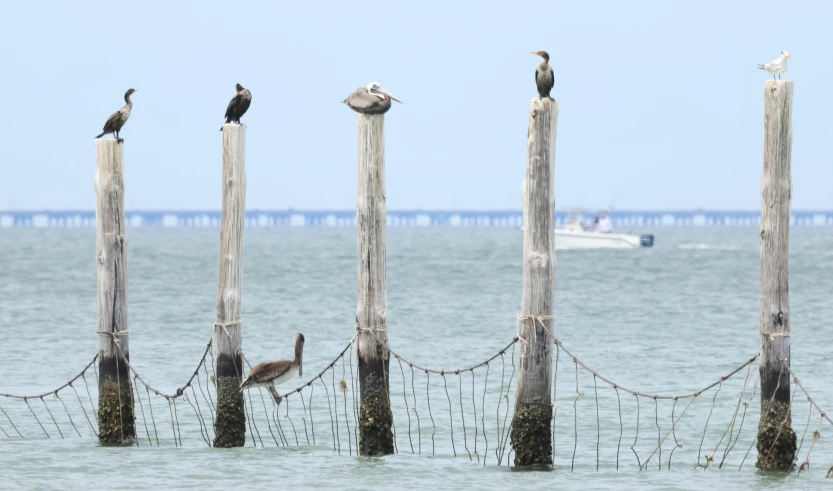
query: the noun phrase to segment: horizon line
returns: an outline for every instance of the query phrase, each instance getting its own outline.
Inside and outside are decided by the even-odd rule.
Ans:
[[[562,208],[556,207],[556,211],[566,212],[574,208],[579,208],[585,212],[598,211],[612,213],[626,213],[647,212],[651,213],[664,212],[683,212],[687,213],[696,212],[712,213],[717,212],[738,212],[743,213],[760,212],[760,208],[625,208],[620,209],[600,207],[568,207]],[[415,208],[388,208],[386,212],[419,212],[436,213],[440,212],[455,213],[500,212],[523,213],[523,208]],[[300,213],[309,212],[315,213],[332,212],[342,213],[355,211],[355,208],[290,208],[246,208],[245,212],[264,212],[268,213],[281,212],[296,212]],[[0,214],[37,213],[48,213],[52,212],[63,213],[90,213],[95,212],[95,208],[22,208],[18,209],[0,209]],[[124,212],[141,212],[158,213],[162,212],[207,213],[222,213],[222,208],[125,208]],[[833,208],[794,208],[789,211],[805,213],[811,212],[828,213],[833,212]]]

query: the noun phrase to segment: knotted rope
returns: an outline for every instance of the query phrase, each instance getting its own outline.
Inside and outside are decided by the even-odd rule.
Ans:
[[[519,313],[517,316],[517,321],[516,325],[517,337],[523,342],[528,344],[526,340],[521,337],[520,330],[520,322],[527,320],[532,320],[533,326],[537,322],[552,339],[557,342],[558,341],[552,332],[546,325],[543,321],[549,320],[553,320],[554,317],[551,315],[537,316],[532,314],[523,314]]]
[[[770,342],[773,338],[784,337],[790,337],[791,333],[786,332],[778,333],[765,331],[760,328],[758,328],[758,332],[765,338],[763,339],[770,340]]]

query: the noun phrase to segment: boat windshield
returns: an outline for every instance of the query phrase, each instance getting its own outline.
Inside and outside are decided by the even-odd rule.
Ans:
[[[574,230],[579,229],[586,232],[597,231],[597,225],[603,213],[606,214],[607,210],[588,210],[570,209],[568,213],[567,219],[565,224],[565,228]]]

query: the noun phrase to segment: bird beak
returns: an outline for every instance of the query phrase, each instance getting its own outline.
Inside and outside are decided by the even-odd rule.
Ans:
[[[791,58],[788,54],[786,57],[790,59],[791,59]]]
[[[381,89],[380,87],[380,91],[391,98],[391,99],[400,103],[402,103],[402,101],[398,99],[384,89]]]

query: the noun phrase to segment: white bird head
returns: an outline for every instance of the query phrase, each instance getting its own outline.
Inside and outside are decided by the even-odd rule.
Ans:
[[[780,53],[782,57],[791,59],[787,51],[783,51]]]
[[[402,102],[387,91],[377,82],[370,82],[366,88],[369,94],[375,95],[381,99],[384,99],[385,95],[396,101],[402,104]]]

